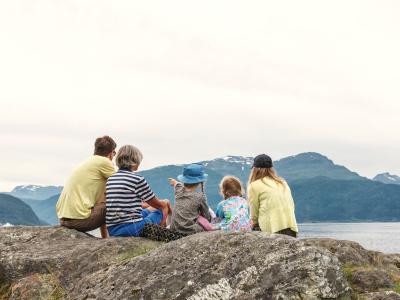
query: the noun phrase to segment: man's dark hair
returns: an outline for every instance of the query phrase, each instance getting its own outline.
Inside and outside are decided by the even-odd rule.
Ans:
[[[115,150],[117,146],[114,140],[109,136],[104,136],[96,139],[95,143],[94,147],[95,145],[94,155],[106,156],[108,155]]]

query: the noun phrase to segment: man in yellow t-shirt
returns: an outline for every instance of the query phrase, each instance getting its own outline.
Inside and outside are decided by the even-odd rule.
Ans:
[[[82,163],[72,174],[65,185],[56,205],[56,209],[58,217],[62,226],[84,232],[93,230],[100,227],[102,237],[106,238],[108,235],[105,223],[105,215],[106,211],[105,200],[105,186],[107,180],[115,171],[112,161],[115,155],[116,144],[112,138],[108,136],[96,138],[95,145],[94,155]]]

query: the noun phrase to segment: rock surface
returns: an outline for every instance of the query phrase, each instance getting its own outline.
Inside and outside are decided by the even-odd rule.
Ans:
[[[153,299],[237,299],[262,298],[266,296],[276,299],[335,298],[345,294],[349,291],[346,280],[341,272],[338,260],[326,251],[311,247],[306,247],[302,242],[281,236],[272,237],[263,233],[228,234],[221,232],[199,234],[162,246],[145,255],[124,263],[111,266],[105,271],[90,275],[82,280],[80,288],[74,290],[71,294],[73,298],[128,298],[134,292],[138,298]]]
[[[0,228],[0,299],[11,297],[11,299],[36,299],[31,295],[36,292],[44,299],[60,299],[69,294],[68,290],[74,288],[82,278],[127,258],[141,254],[158,246],[159,243],[141,239],[111,239],[103,240],[92,237],[86,234],[60,227],[11,227],[7,228]]]
[[[400,300],[400,294],[396,293],[392,291],[384,291],[380,292],[377,292],[362,294],[359,296],[359,299],[366,300]]]
[[[361,296],[366,299],[398,299],[399,293],[384,291],[388,289],[395,291],[400,270],[400,256],[367,251],[356,243],[323,239],[315,239],[302,241],[279,235],[269,235],[257,232],[239,234],[218,232],[198,234],[167,244],[162,244],[139,238],[115,238],[102,240],[74,231],[59,227],[14,227],[0,229],[0,299],[335,299]],[[381,275],[383,283],[367,289],[357,281],[369,282],[369,272]]]
[[[320,247],[328,250],[337,257],[342,264],[342,269],[346,276],[353,290],[361,295],[360,299],[400,299],[400,254],[384,254],[380,252],[365,250],[362,246],[355,242],[330,239],[309,239],[304,241],[306,245]]]

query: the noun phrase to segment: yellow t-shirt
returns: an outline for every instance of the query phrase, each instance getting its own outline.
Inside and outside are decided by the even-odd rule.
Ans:
[[[106,181],[115,171],[115,169],[111,161],[106,157],[94,155],[79,166],[73,173],[65,185],[56,205],[56,209],[58,218],[85,219],[89,217],[91,213],[91,209],[104,193]]]
[[[251,218],[254,223],[259,225],[263,232],[274,233],[284,229],[290,228],[290,229],[298,233],[297,221],[296,223],[294,202],[291,193],[290,189],[286,182],[282,185],[267,177],[253,182],[248,186],[248,196],[251,214]]]

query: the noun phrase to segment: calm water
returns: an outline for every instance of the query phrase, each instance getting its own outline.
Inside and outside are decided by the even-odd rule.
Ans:
[[[300,232],[299,237],[304,238],[325,237],[330,238],[355,241],[359,243],[365,248],[371,250],[375,250],[387,253],[400,253],[400,223],[306,223],[298,225]]]

